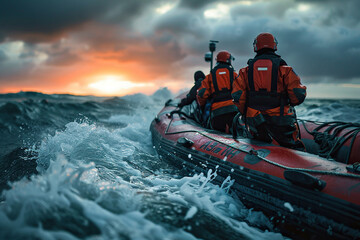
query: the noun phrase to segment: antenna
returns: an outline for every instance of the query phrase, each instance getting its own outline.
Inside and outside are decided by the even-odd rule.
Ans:
[[[213,53],[216,49],[216,43],[219,43],[219,41],[215,40],[210,40],[209,44],[209,48],[210,52],[207,52],[205,55],[205,60],[206,62],[210,62],[210,71],[212,70],[213,66]]]

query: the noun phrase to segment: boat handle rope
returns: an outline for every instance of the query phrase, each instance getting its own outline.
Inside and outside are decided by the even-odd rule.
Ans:
[[[313,136],[315,142],[319,144],[320,148],[319,155],[328,159],[331,157],[334,157],[338,150],[344,145],[347,140],[351,139],[349,147],[346,158],[345,164],[348,164],[350,157],[353,145],[357,136],[360,131],[360,124],[354,123],[349,123],[337,121],[329,122],[318,122],[307,120],[302,119],[298,119],[303,125],[307,133]],[[312,122],[319,125],[313,131],[309,131],[309,130],[306,126],[305,122]],[[338,137],[336,135],[341,131],[345,129],[349,129],[350,128],[354,129],[350,130],[342,136]],[[324,132],[319,132],[319,130],[326,127],[327,127]],[[330,134],[330,132],[332,129],[334,133]]]
[[[224,145],[240,151],[248,154],[257,156],[257,157],[266,162],[281,168],[288,170],[292,170],[310,173],[316,174],[329,175],[341,176],[345,177],[349,177],[353,178],[360,179],[360,175],[357,175],[348,173],[330,172],[332,171],[318,170],[311,169],[297,168],[289,167],[272,161],[268,159],[257,154],[257,151],[253,149],[249,150],[241,149],[226,143],[221,143]],[[192,132],[197,133],[210,139],[215,141],[219,141],[217,139],[213,137],[206,134],[206,131],[192,130],[179,131],[175,132],[170,132],[168,131],[173,120],[173,115],[175,114],[188,116],[182,112],[178,110],[175,110],[170,113],[169,117],[171,117],[171,119],[164,133],[166,135],[171,135],[183,133],[188,133]]]

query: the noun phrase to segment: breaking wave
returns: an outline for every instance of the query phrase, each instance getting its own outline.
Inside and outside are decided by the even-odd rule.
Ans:
[[[0,239],[183,239],[285,239],[282,235],[275,232],[271,223],[263,214],[246,208],[236,196],[231,193],[232,179],[228,178],[219,186],[211,183],[217,173],[210,170],[207,174],[187,174],[159,160],[153,148],[149,126],[156,113],[162,108],[165,101],[173,96],[166,88],[161,89],[151,96],[140,94],[131,95],[120,98],[100,98],[88,96],[83,97],[67,95],[48,95],[37,93],[4,94],[0,96],[0,132],[2,141],[1,146],[1,168]],[[360,122],[360,101],[309,100],[297,109],[299,118],[321,121],[340,120]]]

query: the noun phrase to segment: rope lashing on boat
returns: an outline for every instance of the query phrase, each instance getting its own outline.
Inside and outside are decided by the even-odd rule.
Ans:
[[[326,123],[322,123],[312,131],[308,130],[305,123],[306,121],[313,122],[306,120],[298,119],[303,125],[305,130],[314,137],[314,141],[320,146],[319,156],[327,158],[334,158],[339,150],[345,143],[345,142],[351,138],[351,140],[347,154],[346,160],[345,164],[348,164],[350,157],[353,145],[360,130],[360,124],[354,123],[348,123],[336,121]],[[337,136],[341,131],[349,128],[353,128],[346,133],[342,136]],[[325,128],[327,127],[324,132],[320,132],[321,129]],[[331,133],[329,132],[334,131]]]
[[[242,133],[238,135],[240,135],[242,135],[246,138],[253,138],[253,137],[246,127],[244,122],[241,119],[242,114],[240,112],[234,117],[232,125],[232,135],[234,140],[235,140],[237,139],[238,133],[239,130]],[[241,122],[243,125],[240,124],[240,120]]]
[[[251,155],[255,155],[262,160],[266,162],[275,166],[280,167],[287,170],[293,170],[311,173],[315,174],[330,175],[348,177],[359,179],[360,179],[360,175],[353,174],[347,173],[342,173],[330,171],[320,170],[297,168],[290,167],[274,162],[256,153],[258,153],[259,152],[253,149],[248,150],[239,148],[229,144],[225,143],[222,142],[223,145],[230,147],[237,150]],[[173,132],[169,132],[169,129],[173,121],[173,115],[178,113],[179,117],[182,114],[186,116],[185,114],[180,111],[176,110],[172,112],[171,112],[169,116],[171,119],[164,133],[166,135],[171,135],[185,133],[191,133],[189,132],[197,133],[214,141],[218,141],[217,139],[211,136],[206,134],[208,132],[204,131],[194,130],[189,130]]]

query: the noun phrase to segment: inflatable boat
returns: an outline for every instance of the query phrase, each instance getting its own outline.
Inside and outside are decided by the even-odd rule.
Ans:
[[[176,106],[182,96],[169,100],[152,122],[150,128],[154,145],[160,158],[188,171],[198,173],[202,172],[206,173],[210,170],[218,172],[215,182],[220,184],[228,177],[235,180],[232,189],[246,207],[261,211],[268,216],[274,225],[282,234],[297,239],[360,239],[360,165],[357,161],[360,157],[360,125],[337,122],[321,123],[299,120],[302,138],[306,146],[307,152],[298,151],[244,137],[240,134],[229,134],[204,128],[192,118],[188,109],[179,110]]]

